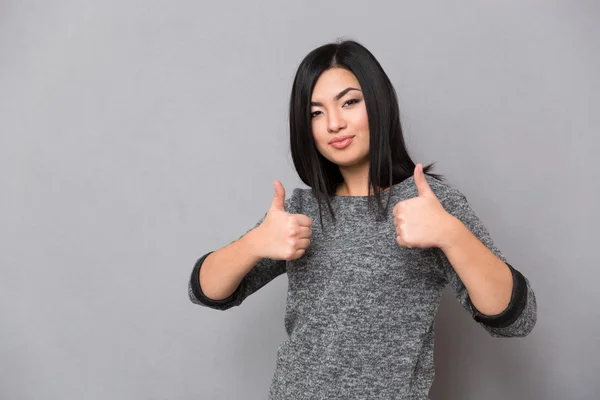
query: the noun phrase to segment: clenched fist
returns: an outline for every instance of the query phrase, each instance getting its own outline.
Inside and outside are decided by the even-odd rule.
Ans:
[[[285,190],[283,186],[279,181],[274,181],[275,191],[272,203],[263,222],[256,229],[261,242],[261,248],[265,258],[277,260],[294,260],[299,258],[305,253],[305,249],[310,245],[310,238],[312,234],[311,226],[312,222],[311,218],[302,214],[290,214],[286,212],[284,208],[285,200]]]

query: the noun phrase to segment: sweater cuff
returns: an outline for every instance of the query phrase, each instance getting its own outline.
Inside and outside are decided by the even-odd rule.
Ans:
[[[527,303],[527,284],[523,275],[518,271],[512,267],[509,263],[505,262],[511,271],[513,278],[513,287],[510,302],[506,309],[500,313],[495,315],[487,315],[483,314],[471,303],[474,320],[484,325],[494,328],[501,328],[509,326],[517,320],[522,313]]]
[[[214,251],[211,251],[198,259],[193,269],[190,282],[193,294],[200,302],[208,306],[220,306],[227,305],[234,302],[238,299],[241,285],[228,297],[224,299],[218,300],[211,299],[206,296],[203,292],[200,285],[199,276],[200,269],[204,260]]]

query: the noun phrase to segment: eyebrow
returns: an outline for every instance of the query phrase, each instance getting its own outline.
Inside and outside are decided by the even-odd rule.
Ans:
[[[338,100],[350,91],[353,90],[360,91],[360,89],[351,87],[349,87],[343,90],[334,97],[334,100]],[[323,104],[319,102],[313,102],[311,101],[310,105],[313,106],[323,106]]]

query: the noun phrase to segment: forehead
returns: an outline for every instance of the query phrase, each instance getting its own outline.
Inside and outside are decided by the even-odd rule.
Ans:
[[[348,87],[355,87],[361,89],[358,80],[352,72],[342,68],[332,68],[323,72],[319,77],[313,89],[312,97],[312,101],[327,100],[331,99],[340,92]]]

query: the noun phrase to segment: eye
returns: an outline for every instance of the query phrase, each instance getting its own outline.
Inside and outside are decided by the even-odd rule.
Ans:
[[[350,99],[344,103],[344,106],[348,105],[348,106],[359,103],[362,100],[360,99]],[[311,115],[311,119],[317,117],[321,111],[315,111],[310,114]]]

